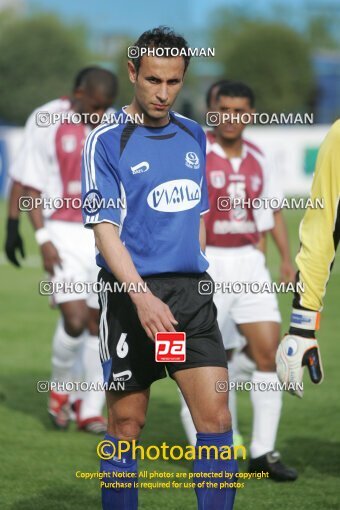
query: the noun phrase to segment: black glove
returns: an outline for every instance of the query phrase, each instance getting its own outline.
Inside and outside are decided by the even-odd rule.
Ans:
[[[5,252],[9,261],[17,267],[21,267],[17,259],[15,251],[17,250],[20,252],[22,257],[25,258],[24,245],[21,237],[19,233],[19,219],[13,219],[9,218],[7,222],[7,235],[5,243]]]

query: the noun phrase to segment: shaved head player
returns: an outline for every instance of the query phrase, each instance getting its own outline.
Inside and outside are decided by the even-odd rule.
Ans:
[[[99,280],[114,285],[115,281],[138,285],[147,282],[148,292],[118,292],[103,291],[100,296],[101,313],[100,348],[105,382],[110,383],[116,379],[125,381],[125,391],[107,391],[107,400],[109,421],[106,439],[117,445],[118,441],[138,439],[145,421],[151,384],[169,374],[179,386],[191,412],[197,431],[197,446],[232,446],[231,420],[227,405],[227,394],[215,392],[215,381],[227,380],[227,363],[212,297],[200,295],[198,289],[201,281],[211,279],[207,273],[208,263],[204,253],[205,230],[202,216],[209,208],[205,169],[205,134],[197,123],[172,111],[171,107],[181,89],[189,60],[188,56],[154,56],[149,54],[128,61],[128,72],[135,91],[131,104],[121,110],[125,115],[144,114],[144,124],[130,122],[108,125],[95,129],[86,141],[83,159],[83,198],[92,193],[102,199],[95,215],[83,207],[84,225],[93,229],[98,250],[97,263],[101,268]],[[172,332],[177,331],[186,332],[186,362],[156,363],[154,339],[157,332]],[[168,29],[161,27],[142,34],[134,46],[140,49],[171,48],[188,50],[186,41]],[[232,510],[235,494],[235,488],[216,489],[195,488],[199,510]],[[102,493],[103,509],[135,510],[138,505],[138,488],[121,489],[103,488]],[[233,481],[237,466],[236,461],[201,458],[194,461],[194,473],[224,471],[226,480]],[[114,480],[116,471],[137,472],[137,464],[130,452],[101,462],[101,470],[112,474],[106,481]],[[125,209],[105,207],[105,201],[125,197]]]
[[[26,195],[37,201],[29,214],[35,231],[35,237],[40,249],[43,265],[53,283],[92,282],[96,280],[98,269],[93,261],[94,255],[93,237],[83,229],[80,207],[74,207],[72,203],[80,203],[81,175],[81,156],[85,139],[93,126],[88,123],[86,115],[97,114],[91,118],[99,120],[112,104],[117,92],[117,79],[110,71],[96,67],[88,67],[79,71],[75,77],[73,90],[70,96],[53,100],[34,111],[28,119],[25,128],[23,146],[10,170],[13,183],[9,206],[8,233],[6,247],[9,260],[16,264],[16,251],[21,245],[18,230],[20,212],[17,198]],[[99,382],[101,368],[98,353],[98,296],[92,292],[76,292],[68,287],[53,291],[53,302],[62,312],[53,337],[52,356],[52,381],[55,387],[49,393],[48,411],[55,426],[59,429],[66,429],[72,416],[71,403],[75,412],[78,428],[92,433],[103,433],[106,429],[106,420],[101,415],[105,399],[104,392],[92,390],[70,394],[64,384],[80,377],[89,383]],[[56,114],[57,121],[43,126],[37,122],[40,113],[51,116]],[[83,122],[61,121],[62,114],[78,114]],[[75,362],[82,366],[83,374],[74,374]],[[46,199],[46,206],[39,205],[40,196]],[[53,207],[57,200],[62,201],[62,207]],[[70,208],[66,199],[71,200]]]

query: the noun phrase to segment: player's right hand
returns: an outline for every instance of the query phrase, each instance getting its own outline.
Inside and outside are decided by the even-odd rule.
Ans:
[[[304,367],[307,366],[312,383],[318,384],[322,382],[323,378],[323,370],[318,342],[315,338],[312,339],[290,334],[284,336],[277,351],[276,356],[277,373],[279,380],[287,385],[288,392],[301,398],[303,397],[303,391],[301,388],[303,379]]]
[[[48,241],[40,246],[44,269],[53,276],[54,274],[54,270],[55,266],[61,267],[61,259],[57,250],[53,243],[50,241]]]
[[[8,259],[12,264],[18,267],[22,267],[21,266],[17,258],[16,250],[18,250],[23,258],[25,258],[25,254],[23,241],[19,233],[19,219],[14,219],[8,218],[7,225],[7,234],[5,242],[5,252]]]
[[[176,331],[174,326],[178,324],[168,305],[167,305],[157,297],[150,292],[138,294],[132,299],[136,307],[139,319],[148,337],[154,341],[157,332],[165,332],[167,331],[172,332]]]

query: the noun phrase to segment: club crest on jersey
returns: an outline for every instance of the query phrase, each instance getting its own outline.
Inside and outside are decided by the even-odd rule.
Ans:
[[[224,172],[221,170],[214,170],[216,171],[211,171],[210,176],[211,183],[214,188],[219,189],[223,188],[226,184],[226,180]]]
[[[185,165],[190,168],[197,169],[201,166],[200,165],[199,159],[196,153],[194,152],[187,152],[185,156]]]
[[[92,216],[96,215],[99,211],[101,206],[102,198],[103,198],[101,194],[98,190],[94,189],[90,189],[85,195],[82,203],[82,207],[84,211],[87,215]]]
[[[65,135],[61,137],[61,142],[63,151],[67,153],[69,153],[74,152],[77,146],[77,140],[76,136],[72,135]]]
[[[147,201],[148,205],[153,209],[160,212],[178,212],[191,209],[201,202],[201,190],[199,185],[194,181],[187,179],[180,179],[166,182],[159,185],[148,194]]]

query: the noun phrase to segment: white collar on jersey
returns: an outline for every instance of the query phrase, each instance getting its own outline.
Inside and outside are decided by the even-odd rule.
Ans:
[[[212,152],[224,159],[231,159],[233,158],[229,158],[223,149],[220,144],[215,141],[211,142],[208,136],[207,137],[207,146],[206,150],[207,154],[208,154]],[[244,143],[242,144],[241,161],[245,158],[248,153],[248,149],[246,144]]]

